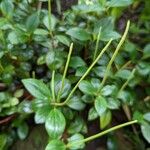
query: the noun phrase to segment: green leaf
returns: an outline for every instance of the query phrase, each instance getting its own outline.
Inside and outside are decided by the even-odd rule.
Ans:
[[[59,140],[51,140],[46,147],[46,149],[44,150],[66,150],[65,144],[63,142]]]
[[[39,110],[36,111],[34,119],[36,124],[41,124],[45,122],[50,112],[51,108],[50,106],[45,106],[43,107],[37,109]]]
[[[70,99],[67,104],[69,107],[75,110],[83,110],[85,108],[85,104],[84,104],[79,96],[74,96],[71,98]]]
[[[50,100],[51,98],[51,93],[49,89],[46,85],[47,84],[44,84],[41,80],[33,79],[23,79],[22,81],[26,89],[35,97],[39,99],[46,100]]]
[[[144,47],[143,58],[144,59],[146,59],[150,57],[150,44],[148,44]]]
[[[131,74],[131,71],[124,69],[123,70],[119,70],[115,75],[117,78],[121,78],[122,79],[127,80]]]
[[[27,18],[26,25],[27,31],[31,32],[35,32],[34,31],[38,26],[40,21],[39,18],[39,14],[37,12],[33,14]]]
[[[78,116],[75,116],[75,120],[73,120],[70,124],[69,128],[68,129],[68,133],[70,134],[74,134],[82,131],[84,124],[84,122],[82,118]]]
[[[68,144],[69,146],[70,144],[69,149],[74,150],[83,149],[85,147],[85,143],[73,144],[73,143],[84,139],[84,136],[78,133],[77,133],[73,135],[69,138],[68,139]]]
[[[49,26],[49,17],[50,16],[46,15],[43,20],[44,25],[46,26],[48,30],[53,31],[54,30],[57,23],[58,22],[55,16],[53,15],[52,14],[50,20],[51,22]]]
[[[108,108],[115,110],[113,109],[119,109],[120,105],[120,101],[117,99],[115,99],[111,97],[107,99],[107,104]]]
[[[3,134],[0,134],[0,150],[3,150],[7,142],[7,135]]]
[[[71,86],[70,80],[66,79],[64,81],[64,86],[62,90],[60,98],[65,98],[68,94],[70,92]],[[62,85],[62,79],[61,81],[62,77],[63,76],[58,76],[60,75],[56,76],[55,77],[55,82],[54,80],[55,86],[55,94],[57,95]]]
[[[132,4],[133,1],[131,0],[118,0],[120,1],[116,0],[111,0],[107,2],[107,6],[110,7],[124,7]]]
[[[79,89],[85,94],[91,95],[95,95],[96,94],[96,90],[92,84],[89,82],[84,80],[80,82],[82,83],[79,84]]]
[[[17,133],[20,139],[22,140],[26,138],[28,134],[29,129],[27,124],[24,122],[22,124],[21,123],[17,129]]]
[[[150,125],[148,124],[143,124],[145,125],[141,125],[141,130],[144,137],[148,142],[149,144],[150,142]]]
[[[107,109],[107,102],[105,98],[101,96],[100,96],[96,98],[95,102],[94,106],[95,104],[95,108],[99,115],[100,116],[104,115],[103,114]]]
[[[4,16],[8,17],[12,17],[14,8],[13,2],[9,0],[3,0],[1,3],[0,8],[1,6],[1,10]]]
[[[141,112],[137,111],[135,111],[133,115],[133,119],[136,120],[138,120],[139,123],[143,124],[144,122],[143,114]]]
[[[88,121],[90,121],[94,120],[99,116],[97,112],[93,106],[92,109],[91,107],[88,113]]]
[[[144,119],[150,122],[150,112],[146,113],[145,113],[143,117],[144,117]]]
[[[64,115],[61,113],[61,111],[55,108],[52,110],[51,110],[45,123],[45,127],[50,137],[50,138],[55,139],[57,139],[61,137],[65,129],[66,123]]]
[[[86,41],[90,39],[91,39],[91,38],[90,34],[83,29],[81,28],[75,27],[70,29],[65,33],[68,35],[69,35],[74,38],[81,41]]]
[[[104,129],[108,124],[109,126],[110,121],[111,123],[112,116],[111,111],[107,110],[109,111],[107,111],[101,115],[100,120],[100,125],[101,129]]]
[[[104,96],[108,96],[114,94],[118,93],[117,92],[117,89],[115,85],[107,85],[103,87],[101,91],[101,94]]]
[[[70,40],[67,36],[61,35],[57,35],[55,36],[58,41],[63,44],[69,47],[70,45]]]
[[[115,31],[111,31],[107,30],[108,31],[102,31],[100,39],[103,41],[109,41],[110,39],[114,40],[120,38],[121,37],[120,34]]]
[[[50,33],[46,30],[41,28],[37,28],[36,30],[35,28],[34,34],[37,35],[48,35]]]
[[[46,58],[46,63],[48,67],[52,70],[58,69],[58,68],[62,67],[64,62],[63,58],[63,54],[61,52],[55,51],[51,51],[47,53]]]
[[[73,10],[80,13],[80,14],[83,13],[88,13],[95,12],[99,13],[105,10],[104,7],[103,7],[100,5],[96,4],[88,5],[84,4],[80,4],[80,5],[73,6]]]
[[[86,65],[82,58],[77,56],[73,57],[72,56],[69,64],[69,66],[76,69],[76,68],[85,66]]]

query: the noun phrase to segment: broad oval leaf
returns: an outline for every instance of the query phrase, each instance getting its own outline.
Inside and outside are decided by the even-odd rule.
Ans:
[[[23,79],[22,81],[26,89],[35,97],[39,99],[46,100],[51,99],[51,93],[49,89],[46,85],[47,84],[44,84],[41,80],[33,79],[29,78],[31,79]]]
[[[95,95],[96,94],[96,90],[92,84],[89,82],[84,80],[80,82],[82,83],[79,84],[79,89],[85,94],[91,95]]]
[[[52,139],[56,139],[60,138],[62,134],[64,131],[66,124],[65,118],[63,114],[62,115],[61,111],[55,108],[52,110],[51,110],[46,121],[45,126],[46,129],[49,135]]]
[[[40,124],[45,122],[48,116],[51,109],[52,108],[48,105],[37,109],[37,111],[36,111],[34,119],[36,124]]]
[[[63,142],[59,140],[51,140],[46,147],[46,149],[44,150],[66,150],[65,144]]]
[[[39,14],[37,12],[33,14],[27,18],[26,25],[27,31],[32,32],[38,27],[39,23]]]
[[[93,106],[92,109],[91,107],[88,113],[88,121],[90,121],[94,120],[99,116],[97,112]]]
[[[148,124],[143,124],[145,125],[141,125],[141,130],[144,137],[148,142],[149,144],[150,142],[150,125]]]
[[[133,0],[111,0],[107,2],[107,6],[110,7],[124,7],[129,5],[132,4]]]
[[[91,38],[90,34],[83,29],[82,28],[74,27],[76,28],[72,28],[67,31],[66,34],[71,36],[72,37],[81,41],[86,41],[90,39]]]
[[[67,104],[70,108],[77,110],[83,110],[85,108],[85,104],[82,102],[81,98],[77,96],[73,96],[72,99],[71,97]]]
[[[96,98],[95,103],[95,108],[99,115],[100,116],[104,115],[103,114],[107,109],[107,102],[105,98],[101,96],[100,96]]]
[[[85,147],[85,143],[82,143],[76,144],[76,142],[84,139],[84,136],[78,133],[75,134],[69,138],[68,139],[68,143],[69,141],[68,145],[70,145],[69,148],[69,149],[74,150],[83,149]],[[75,141],[75,145],[74,143]]]
[[[100,128],[103,129],[111,122],[112,116],[111,111],[107,110],[109,111],[107,111],[104,113],[103,114],[100,118]]]

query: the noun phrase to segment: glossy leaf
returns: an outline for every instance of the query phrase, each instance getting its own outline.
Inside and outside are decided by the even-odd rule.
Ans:
[[[111,123],[112,115],[110,111],[107,111],[101,115],[100,120],[100,128],[103,129],[108,125],[109,125],[110,121]]]
[[[90,121],[94,120],[99,116],[97,112],[93,106],[92,109],[91,107],[88,113],[88,120]]]
[[[46,147],[46,149],[44,150],[66,150],[65,144],[63,142],[59,140],[51,140]]]
[[[47,118],[45,123],[45,127],[47,131],[49,136],[53,139],[59,139],[62,135],[64,131],[66,124],[65,118],[63,114],[62,115],[61,111],[55,108],[51,110]]]
[[[83,110],[85,108],[85,104],[82,102],[81,98],[77,96],[73,96],[72,99],[71,97],[67,104],[70,108],[77,110]]]
[[[150,125],[148,124],[143,124],[145,125],[141,125],[141,130],[144,137],[148,142],[149,144],[150,142]]]
[[[111,0],[107,2],[107,6],[110,7],[122,7],[127,6],[131,4],[132,4],[133,1],[131,0],[118,0],[120,1],[116,0]]]
[[[39,99],[48,100],[52,99],[51,98],[51,94],[49,89],[46,84],[44,84],[41,80],[33,79],[23,79],[22,81],[26,89],[35,97]]]
[[[69,35],[74,38],[81,41],[86,41],[90,39],[91,38],[89,33],[87,32],[83,29],[76,27],[74,28],[72,28],[67,31],[66,34]]]
[[[97,97],[94,104],[95,106],[96,111],[98,112],[99,116],[102,116],[103,114],[103,112],[104,114],[107,109],[107,102],[105,98],[101,96],[100,96],[98,97]]]
[[[39,14],[37,13],[35,13],[33,14],[27,18],[26,25],[27,31],[32,32],[38,27],[39,23]]]
[[[37,109],[39,110],[36,111],[34,119],[36,124],[40,124],[45,122],[50,112],[51,108],[50,106],[45,106],[43,107]]]
[[[85,145],[84,143],[74,144],[73,143],[77,141],[83,140],[84,138],[84,136],[78,133],[77,133],[73,135],[69,138],[68,139],[68,145],[70,145],[70,147],[68,147],[72,150],[75,150],[82,149],[86,146]]]
[[[17,129],[17,133],[20,139],[22,140],[26,138],[28,134],[29,129],[27,124],[25,122],[21,124],[20,125]]]
[[[94,87],[90,82],[84,80],[80,82],[82,83],[79,84],[79,88],[84,94],[93,95],[97,92],[96,91]]]

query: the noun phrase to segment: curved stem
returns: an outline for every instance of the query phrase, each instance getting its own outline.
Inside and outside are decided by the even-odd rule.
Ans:
[[[61,106],[65,105],[69,100],[77,88],[80,83],[89,73],[93,67],[101,57],[103,54],[107,49],[111,43],[112,42],[112,38],[102,50],[98,56],[95,60],[87,70],[77,83],[72,90],[65,101],[61,103],[52,103],[52,105]]]
[[[52,96],[54,103],[55,101],[55,82],[54,84],[55,78],[55,71],[53,69],[52,73],[51,86]]]
[[[136,120],[132,121],[131,121],[118,125],[106,130],[94,135],[79,141],[71,142],[73,143],[69,143],[65,146],[68,148],[74,145],[84,143],[92,140],[100,137],[108,133],[123,127],[133,124],[139,122]]]
[[[101,33],[101,28],[102,30],[101,26],[99,29],[99,33],[98,34],[95,48],[93,60],[94,61],[96,57],[98,49],[100,39]]]
[[[68,68],[71,57],[72,52],[73,48],[73,43],[71,43],[68,56],[67,59],[66,66],[65,64],[65,69],[63,74],[61,88],[59,90],[57,99],[58,103],[60,101],[60,97],[64,87],[65,78],[67,73]]]
[[[105,74],[101,84],[99,92],[101,89],[105,83],[107,79],[109,71],[113,62],[115,59],[121,47],[124,42],[128,32],[130,24],[130,21],[128,21],[127,24],[125,31],[118,45],[117,46],[117,47],[112,57],[107,66]]]

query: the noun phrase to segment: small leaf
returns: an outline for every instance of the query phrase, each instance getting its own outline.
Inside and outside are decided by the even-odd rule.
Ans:
[[[49,106],[45,106],[40,108],[36,111],[35,115],[34,120],[35,118],[35,123],[38,124],[44,123],[46,120],[48,116],[51,109],[51,107]]]
[[[83,110],[85,108],[85,104],[82,102],[81,98],[77,96],[73,96],[72,99],[71,97],[67,104],[70,108],[77,110]]]
[[[18,128],[17,129],[17,133],[20,139],[22,140],[26,138],[28,134],[29,129],[27,124],[24,122],[25,123],[20,124]]]
[[[50,16],[46,15],[43,20],[44,25],[46,26],[48,30],[53,31],[54,30],[57,23],[57,20],[55,16],[53,15],[51,15],[50,24],[49,26],[49,17]]]
[[[56,39],[61,43],[67,46],[70,46],[70,40],[67,36],[61,35],[56,35]]]
[[[65,144],[63,142],[59,140],[51,140],[46,147],[46,149],[44,150],[66,150]]]
[[[82,149],[86,146],[85,145],[84,143],[75,144],[73,143],[84,139],[84,136],[78,133],[77,133],[75,134],[69,138],[68,139],[68,145],[71,145],[68,147],[72,150],[75,150]]]
[[[7,143],[7,135],[3,134],[0,134],[0,150],[3,150],[5,146]]]
[[[124,7],[129,5],[132,4],[133,1],[131,0],[118,0],[120,1],[116,0],[111,0],[107,2],[107,6],[110,7]]]
[[[117,94],[115,93],[117,93],[117,89],[115,85],[107,85],[103,87],[101,91],[102,95],[104,96],[108,96],[112,94],[113,93]]]
[[[35,97],[39,99],[47,100],[51,98],[51,94],[50,91],[46,85],[47,84],[44,84],[41,80],[33,79],[23,79],[22,81],[26,89]]]
[[[89,33],[85,31],[85,30],[81,28],[75,27],[76,28],[72,28],[67,31],[66,34],[71,36],[72,37],[81,41],[86,41],[90,39],[91,38]]]
[[[150,125],[148,124],[144,124],[146,125],[141,125],[141,130],[144,137],[148,142],[149,144],[150,142]]]
[[[127,80],[131,74],[131,71],[124,69],[125,70],[120,70],[114,75],[118,78],[122,78],[121,79]]]
[[[144,47],[143,58],[144,59],[146,59],[150,57],[150,44],[148,44]]]
[[[12,2],[13,1],[7,0],[3,0],[1,3],[1,10],[4,16],[11,17],[12,17],[14,8],[14,6]]]
[[[61,137],[64,131],[66,124],[65,118],[63,114],[62,115],[61,111],[55,108],[52,110],[51,110],[46,121],[45,126],[46,129],[49,135],[52,139],[57,139]]]
[[[109,111],[107,111],[101,115],[100,120],[100,125],[101,129],[103,129],[111,122],[112,116],[111,112]]]
[[[92,109],[91,107],[88,113],[88,121],[90,121],[94,120],[99,116],[97,112],[93,106]]]
[[[91,95],[95,95],[96,94],[96,90],[92,84],[89,82],[84,80],[80,82],[82,83],[79,84],[79,89],[85,94]]]
[[[150,122],[150,112],[146,113],[145,113],[143,117],[144,117],[144,119]]]
[[[95,108],[99,115],[100,116],[104,115],[103,114],[107,109],[107,102],[105,98],[101,96],[100,96],[96,98],[95,103]]]
[[[108,108],[113,109],[119,109],[120,103],[121,102],[117,99],[115,99],[111,97],[109,99],[108,97],[107,104]]]
[[[68,129],[68,133],[70,134],[74,134],[82,131],[84,124],[84,122],[82,118],[78,116],[77,117],[76,115],[75,120],[73,120],[70,124],[69,128]]]
[[[69,64],[69,66],[76,69],[76,68],[85,66],[86,65],[82,58],[77,56],[73,57],[72,56]]]
[[[38,27],[39,23],[39,14],[37,12],[33,14],[27,18],[26,25],[27,31],[32,32]]]

